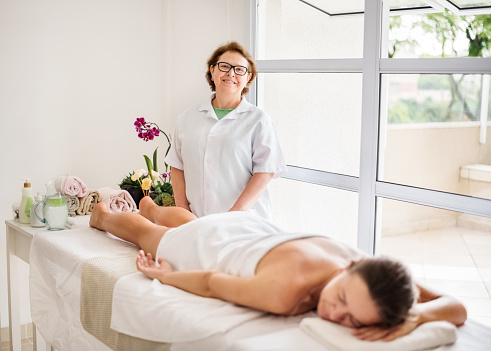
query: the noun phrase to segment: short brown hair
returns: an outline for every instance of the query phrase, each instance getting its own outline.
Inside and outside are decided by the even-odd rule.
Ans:
[[[379,257],[375,258],[366,258],[354,263],[347,271],[352,274],[357,274],[364,280],[368,287],[371,296],[379,310],[380,316],[380,322],[376,324],[382,328],[391,328],[403,323],[407,317],[411,308],[417,299],[416,289],[409,271],[402,263],[394,259],[385,257]]]
[[[236,42],[233,41],[219,47],[214,51],[210,57],[207,62],[207,66],[206,79],[212,91],[215,91],[216,89],[215,83],[213,82],[210,67],[218,63],[218,59],[225,53],[230,51],[239,53],[242,56],[248,61],[248,71],[251,75],[251,79],[249,81],[243,89],[241,93],[243,96],[249,92],[249,87],[257,75],[257,72],[255,62],[252,56],[243,46]]]

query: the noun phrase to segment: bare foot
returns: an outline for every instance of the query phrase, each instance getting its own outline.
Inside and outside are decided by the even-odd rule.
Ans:
[[[152,207],[157,206],[154,202],[152,198],[149,196],[145,196],[140,200],[139,205],[139,214],[148,219],[151,220],[150,216],[150,212]]]
[[[96,228],[102,230],[101,223],[102,219],[101,217],[105,214],[109,213],[106,203],[102,202],[97,204],[96,204],[93,209],[89,222],[90,227]]]

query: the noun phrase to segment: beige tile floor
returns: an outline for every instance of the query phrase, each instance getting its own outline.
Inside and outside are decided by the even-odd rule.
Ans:
[[[26,339],[22,339],[21,346],[21,351],[33,351],[33,344],[31,339],[29,338],[24,338]],[[10,350],[9,343],[8,341],[1,343],[1,351],[8,351]]]
[[[32,337],[33,333],[32,329],[32,325],[30,322],[29,324],[21,325],[21,331],[20,329],[22,339],[21,344],[21,351],[33,351],[33,341]],[[0,345],[0,351],[9,351],[10,349],[9,341],[2,341]],[[8,335],[8,328],[2,328],[1,332],[2,334],[2,340],[8,340],[9,336]]]
[[[459,227],[452,227],[436,230],[389,236],[382,238],[381,253],[401,259],[408,265],[416,277],[417,281],[435,290],[453,295],[463,302],[467,308],[469,317],[491,327],[491,232],[487,232]]]

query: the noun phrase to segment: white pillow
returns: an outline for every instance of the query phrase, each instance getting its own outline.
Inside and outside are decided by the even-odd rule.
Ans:
[[[309,335],[319,342],[329,350],[336,351],[351,351],[355,350],[372,351],[383,351],[388,350],[407,351],[424,350],[456,342],[457,336],[457,328],[452,324],[441,321],[424,323],[409,334],[396,339],[392,341],[370,341],[360,340],[351,334],[352,329],[318,318],[304,318],[300,324],[300,328]]]

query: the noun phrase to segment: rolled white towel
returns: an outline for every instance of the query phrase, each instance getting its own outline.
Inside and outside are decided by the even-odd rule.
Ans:
[[[79,206],[75,213],[78,215],[88,215],[92,213],[94,207],[97,203],[101,202],[101,197],[98,191],[96,190],[88,190],[86,195],[83,197],[79,199]]]
[[[75,196],[81,198],[87,195],[88,190],[87,186],[79,177],[75,176],[67,176],[66,178],[63,176],[59,176],[61,177],[56,178],[54,183],[57,191],[64,195]]]
[[[106,203],[109,210],[116,213],[123,212],[137,212],[137,207],[135,202],[127,190],[119,190],[108,187],[103,187],[97,190],[101,196],[101,202]]]
[[[80,205],[80,200],[78,197],[69,195],[66,195],[67,200],[68,212],[69,216],[74,217],[72,216],[76,216],[77,213],[75,212],[79,209]]]
[[[383,351],[388,350],[406,351],[425,350],[448,344],[455,343],[457,336],[457,328],[452,324],[442,321],[424,323],[410,333],[406,335],[391,341],[370,341],[360,340],[351,334],[352,329],[318,318],[304,318],[300,324],[300,329],[305,332],[331,351],[349,351],[353,350],[374,351]]]

